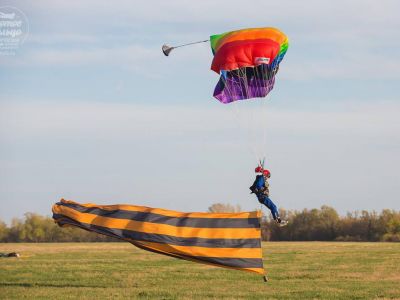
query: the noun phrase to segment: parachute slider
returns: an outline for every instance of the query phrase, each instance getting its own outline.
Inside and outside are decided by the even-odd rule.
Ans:
[[[201,41],[193,42],[176,46],[170,46],[166,44],[165,43],[162,47],[162,50],[165,56],[169,56],[170,53],[173,49],[186,46],[195,44],[208,42],[210,40],[205,40]]]

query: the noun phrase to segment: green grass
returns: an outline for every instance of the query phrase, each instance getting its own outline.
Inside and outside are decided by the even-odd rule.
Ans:
[[[0,299],[24,299],[28,298],[53,299],[206,299],[381,299],[400,299],[400,243],[369,243],[275,242],[264,244],[264,265],[270,279],[269,283],[264,283],[260,275],[240,271],[223,269],[179,260],[143,251],[127,243],[77,243],[55,244],[0,244],[0,252],[16,251],[22,254],[21,258],[0,258]]]

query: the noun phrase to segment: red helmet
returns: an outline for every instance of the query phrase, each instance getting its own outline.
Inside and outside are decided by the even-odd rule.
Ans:
[[[263,175],[269,177],[271,174],[269,170],[265,169],[263,170],[262,171]]]
[[[263,172],[263,168],[261,166],[257,166],[255,169],[255,173],[262,173]]]

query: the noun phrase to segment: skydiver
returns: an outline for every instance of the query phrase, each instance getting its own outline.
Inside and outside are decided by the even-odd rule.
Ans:
[[[269,170],[265,169],[261,166],[256,166],[255,172],[257,173],[256,178],[252,186],[250,187],[251,193],[255,193],[259,202],[267,207],[271,212],[273,218],[281,227],[287,225],[287,221],[283,220],[279,217],[279,213],[277,207],[269,197],[269,184],[267,180],[270,178],[271,174]]]

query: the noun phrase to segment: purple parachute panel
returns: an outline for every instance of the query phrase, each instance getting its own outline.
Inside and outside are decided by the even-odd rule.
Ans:
[[[240,100],[263,97],[267,96],[268,94],[273,88],[275,80],[275,76],[268,78],[261,76],[243,76],[243,73],[239,76],[237,73],[227,72],[227,75],[221,75],[220,79],[215,88],[213,96],[221,102],[225,104]]]

